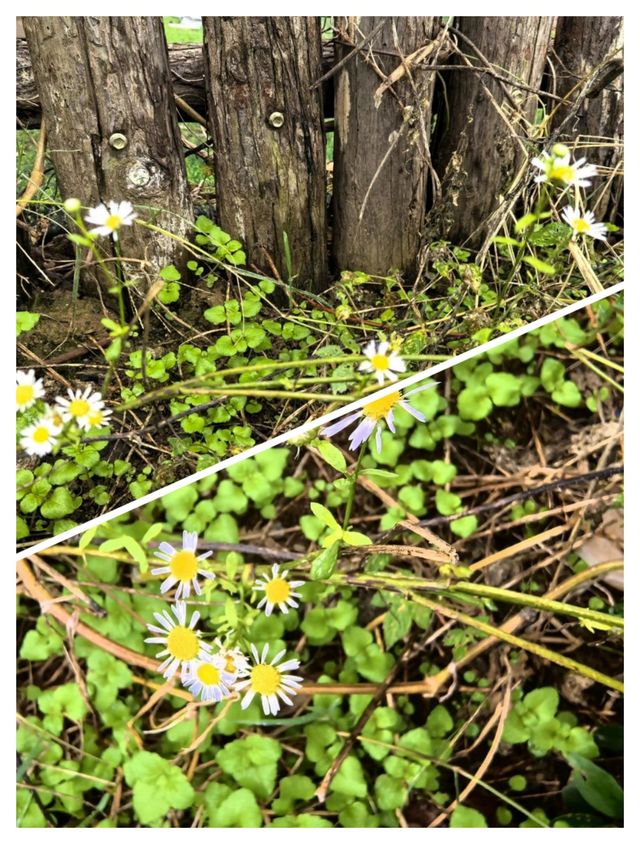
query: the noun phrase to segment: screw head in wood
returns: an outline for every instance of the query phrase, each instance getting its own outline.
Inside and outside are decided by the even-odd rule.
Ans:
[[[148,184],[151,178],[151,174],[148,168],[141,161],[136,161],[129,169],[127,173],[127,179],[130,184],[136,187],[143,187]]]
[[[109,139],[109,143],[111,147],[117,150],[121,150],[125,148],[128,144],[128,140],[126,136],[121,133],[117,132],[110,135]]]
[[[273,111],[269,116],[268,121],[270,125],[274,128],[278,129],[282,127],[284,123],[284,114],[278,111]]]

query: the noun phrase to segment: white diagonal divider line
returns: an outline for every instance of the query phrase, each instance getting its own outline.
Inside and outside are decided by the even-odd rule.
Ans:
[[[224,459],[213,466],[206,468],[84,523],[20,551],[17,555],[18,560],[32,553],[37,553],[69,539],[95,526],[151,502],[185,486],[216,473],[236,463],[319,428],[334,420],[358,409],[376,399],[398,391],[431,377],[464,361],[477,356],[602,299],[610,297],[624,289],[624,282],[620,282],[607,290],[599,292],[521,327],[401,380],[393,383],[378,391],[319,417],[308,421],[293,429],[264,442],[251,447],[241,453]],[[322,364],[322,357],[317,362]]]

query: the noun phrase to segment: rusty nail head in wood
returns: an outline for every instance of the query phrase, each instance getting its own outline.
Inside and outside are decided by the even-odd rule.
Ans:
[[[127,146],[128,140],[124,134],[116,132],[112,134],[109,138],[109,143],[111,147],[117,150],[123,149]]]
[[[281,112],[275,111],[269,115],[268,122],[272,127],[277,129],[282,127],[284,123],[284,116]]]

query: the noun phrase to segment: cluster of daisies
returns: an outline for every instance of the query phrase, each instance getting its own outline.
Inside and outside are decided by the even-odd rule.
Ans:
[[[425,421],[424,414],[412,407],[399,390],[364,404],[360,409],[321,431],[322,436],[330,437],[359,420],[359,424],[354,428],[349,437],[349,446],[351,450],[356,450],[374,434],[378,452],[382,451],[382,439],[383,421],[393,433],[395,433],[394,412],[395,407],[401,407],[421,422]],[[385,378],[394,383],[398,377],[396,373],[406,371],[406,365],[400,355],[390,349],[390,344],[386,341],[379,342],[371,341],[362,350],[367,359],[360,365],[359,369],[373,374],[380,386],[384,386]],[[406,397],[435,385],[431,383],[406,393]]]
[[[39,402],[42,407],[42,413],[20,430],[20,447],[30,456],[44,456],[53,451],[65,427],[74,425],[83,432],[100,428],[107,423],[112,411],[106,408],[99,392],[93,392],[91,388],[73,390],[68,388],[68,397],[56,396],[54,406],[43,402],[45,391],[43,380],[36,377],[33,369],[27,372],[18,371],[16,375],[16,405],[18,413],[26,413]]]
[[[198,534],[184,531],[182,547],[177,549],[167,542],[162,542],[156,555],[164,564],[151,570],[152,575],[165,575],[159,591],[164,594],[175,588],[171,610],[153,613],[157,624],[146,625],[153,635],[146,639],[147,643],[161,645],[162,649],[156,656],[163,659],[158,669],[168,681],[178,672],[183,686],[205,703],[216,703],[236,693],[244,692],[241,703],[243,709],[247,708],[256,695],[260,696],[264,715],[277,715],[281,701],[292,706],[291,697],[300,690],[303,678],[286,672],[298,670],[300,664],[298,659],[283,660],[286,650],[279,651],[269,662],[269,644],[265,645],[260,654],[254,644],[249,644],[250,657],[235,644],[215,638],[212,644],[202,640],[198,625],[200,613],[195,611],[188,617],[187,601],[192,589],[197,596],[201,594],[200,578],[211,580],[216,576],[202,567],[202,563],[212,552],[197,555]],[[281,572],[278,564],[273,564],[271,573],[256,582],[253,590],[264,593],[257,606],[269,615],[277,608],[286,614],[291,607],[297,607],[300,594],[294,590],[305,581],[288,581],[286,571]]]
[[[555,144],[550,153],[545,152],[538,158],[534,158],[531,163],[539,172],[535,177],[535,182],[555,184],[564,187],[586,188],[591,185],[591,179],[597,175],[597,170],[595,166],[587,163],[585,158],[580,158],[572,162],[570,150],[564,144]],[[607,229],[605,224],[596,222],[594,212],[587,210],[581,211],[578,205],[567,205],[562,212],[561,217],[572,230],[574,240],[580,235],[585,235],[597,240],[606,241]]]

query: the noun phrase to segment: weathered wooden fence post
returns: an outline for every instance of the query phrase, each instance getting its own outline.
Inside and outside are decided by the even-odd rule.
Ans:
[[[49,148],[63,198],[76,197],[87,205],[123,200],[162,211],[139,209],[139,215],[181,236],[187,235],[192,214],[183,156],[172,93],[162,19],[158,17],[24,17],[24,26],[44,116],[47,122]],[[181,264],[183,251],[175,239],[149,232],[139,224],[121,229],[122,254],[127,258],[138,259],[127,264],[128,275],[153,281],[159,269],[170,263]]]
[[[319,290],[326,281],[325,157],[320,86],[311,91],[312,84],[321,76],[320,18],[304,17],[204,17],[203,22],[209,121],[214,144],[218,219],[223,229],[246,244],[249,263],[270,273],[268,254],[285,282],[288,276],[284,234],[288,239],[296,286]]]
[[[623,17],[593,17],[559,17],[554,41],[556,94],[567,98],[567,104],[556,109],[551,130],[560,132],[559,139],[567,143],[578,141],[577,154],[586,156],[590,162],[599,165],[605,178],[594,182],[595,200],[590,207],[598,214],[614,213],[622,197],[622,172],[616,171],[623,159]]]
[[[529,153],[523,142],[528,138],[528,125],[534,120],[538,99],[534,92],[540,88],[554,17],[516,17],[464,17],[455,19],[452,35],[458,41],[458,50],[450,62],[455,65],[468,65],[470,69],[445,71],[446,108],[440,116],[441,126],[436,136],[434,158],[438,172],[442,178],[442,195],[429,212],[426,227],[426,239],[444,239],[478,245],[496,223],[490,217],[499,207],[519,166],[523,165]]]
[[[425,211],[430,158],[429,145],[431,102],[435,75],[424,70],[423,59],[413,65],[406,59],[421,47],[429,48],[440,29],[439,17],[349,17],[338,19],[338,46],[336,59],[343,59],[368,36],[366,46],[339,71],[336,81],[334,167],[334,254],[338,268],[385,274],[391,269],[410,270],[416,261]],[[409,70],[391,86],[380,90],[383,79],[394,71],[404,68]],[[437,60],[438,46],[436,42],[429,57]]]

